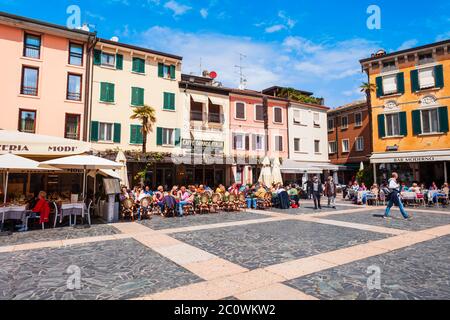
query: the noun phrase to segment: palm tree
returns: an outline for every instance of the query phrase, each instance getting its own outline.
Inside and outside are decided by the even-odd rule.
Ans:
[[[142,153],[147,153],[146,146],[147,140],[147,136],[149,132],[153,132],[153,124],[157,121],[154,108],[145,104],[144,106],[136,107],[133,109],[133,113],[129,119],[135,120],[139,120],[142,125],[142,134],[143,136]]]

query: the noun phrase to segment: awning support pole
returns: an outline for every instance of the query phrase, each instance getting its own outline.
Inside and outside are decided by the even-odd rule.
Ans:
[[[373,172],[374,180],[374,184],[377,184],[377,174],[376,163],[373,163]]]
[[[448,183],[448,176],[447,167],[447,163],[448,162],[444,161],[444,182],[447,183]]]

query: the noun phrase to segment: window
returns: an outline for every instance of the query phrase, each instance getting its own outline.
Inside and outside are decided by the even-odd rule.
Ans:
[[[161,78],[171,79],[175,79],[176,77],[176,69],[175,65],[166,65],[162,63],[158,63],[158,76]]]
[[[329,142],[329,153],[332,154],[336,154],[337,152],[337,145],[336,141],[333,141]]]
[[[318,113],[314,113],[314,126],[316,127],[320,127],[320,114]]]
[[[99,131],[98,140],[104,142],[113,142],[113,124],[111,123],[99,123]]]
[[[293,118],[294,124],[301,124],[301,110],[297,110],[299,109],[293,111]]]
[[[264,109],[263,105],[255,105],[255,120],[258,121],[264,121]]]
[[[101,82],[100,87],[100,101],[102,102],[113,103],[115,100],[115,85],[111,83],[109,83]]]
[[[275,151],[279,151],[279,152],[283,151],[283,137],[281,136],[275,136]]]
[[[215,123],[221,123],[221,114],[220,109],[221,109],[220,105],[218,105],[212,104],[210,101],[209,105],[208,118],[208,122]]]
[[[142,126],[140,125],[131,125],[130,128],[130,144],[143,144],[143,139]],[[159,134],[159,130],[160,132],[160,129],[162,134],[162,129],[158,128],[157,130],[157,134],[158,136]],[[157,140],[159,137],[157,136]]]
[[[273,113],[274,111],[274,123],[281,123],[283,122],[282,115],[282,109],[278,107],[275,107]]]
[[[39,70],[38,68],[30,67],[26,67],[24,66],[22,70],[21,94],[37,96],[38,94],[38,84]]]
[[[190,119],[192,121],[203,121],[203,104],[198,102],[196,102],[193,100],[191,100],[191,104]]]
[[[349,143],[349,139],[343,139],[342,142],[342,152],[344,153],[348,153],[350,150]]]
[[[393,75],[385,76],[382,78],[383,86],[383,94],[386,95],[394,94],[398,92],[397,79],[397,75],[395,74]]]
[[[173,93],[164,92],[164,100],[163,109],[166,110],[174,111],[175,109],[175,94]]]
[[[254,146],[254,150],[260,151],[264,150],[264,135],[254,135],[254,141],[253,139]]]
[[[245,144],[244,135],[242,134],[234,134],[233,137],[233,144],[234,150],[244,150],[245,148],[244,142]]]
[[[383,62],[383,66],[382,71],[385,72],[397,70],[397,69],[396,65],[395,60],[393,60],[389,61]]]
[[[67,92],[67,100],[70,100],[81,101],[81,91],[82,75],[72,74],[68,73]]]
[[[425,68],[427,69],[423,69],[419,70],[419,83],[420,89],[426,89],[435,87],[435,79],[434,68]]]
[[[388,136],[399,136],[400,134],[400,118],[398,113],[394,113],[396,114],[387,114],[386,117],[386,129],[387,127],[386,134]]]
[[[301,142],[300,138],[294,138],[294,151],[296,152],[300,152],[301,150]]]
[[[435,62],[434,61],[432,53],[430,52],[431,53],[419,54],[419,64],[421,65],[431,63]]]
[[[334,118],[330,118],[329,120],[328,118],[328,131],[334,131]]]
[[[314,143],[314,150],[316,154],[320,153],[320,140],[315,140]]]
[[[133,106],[143,106],[144,104],[144,88],[132,87],[132,91],[131,104]]]
[[[114,69],[115,65],[115,57],[117,57],[113,54],[111,54],[103,52],[101,54],[101,64],[102,66],[113,67]]]
[[[364,137],[357,137],[356,140],[356,151],[360,152],[364,150]]]
[[[344,130],[348,128],[348,116],[342,116],[341,119],[341,129]]]
[[[41,37],[37,35],[25,34],[24,43],[24,47],[23,56],[36,59],[40,59],[41,38]]]
[[[68,114],[66,114],[65,123],[65,138],[68,139],[79,140],[80,138],[80,115]]]
[[[132,67],[132,71],[137,73],[141,73],[144,74],[145,72],[145,60],[140,58],[133,58]]]
[[[82,66],[83,64],[83,45],[79,44],[71,43],[69,45],[69,64],[71,65]]]
[[[422,133],[438,133],[439,131],[439,120],[438,109],[432,109],[430,110],[423,110],[421,111],[422,117]]]
[[[356,113],[355,114],[355,126],[357,127],[361,127],[362,125],[362,113],[360,112]]]
[[[164,128],[162,130],[162,141],[163,145],[168,145],[173,146],[174,144],[174,129],[170,129]]]
[[[246,109],[245,103],[239,102],[238,101],[235,105],[236,110],[235,111],[235,118],[238,119],[245,120],[246,118],[246,112],[245,107]]]
[[[31,133],[35,133],[36,129],[36,111],[26,110],[21,110],[23,109],[19,110],[19,123],[18,130],[21,132]]]

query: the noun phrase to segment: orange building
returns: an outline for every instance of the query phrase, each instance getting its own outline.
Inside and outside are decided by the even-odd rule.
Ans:
[[[373,129],[373,154],[370,161],[374,166],[374,172],[377,182],[387,179],[392,171],[397,171],[402,181],[409,182],[418,181],[428,185],[434,181],[439,184],[448,181],[448,174],[450,167],[450,142],[448,108],[450,104],[450,40],[444,41],[388,54],[381,50],[370,58],[360,61],[364,71],[368,74],[370,82],[374,88],[371,97],[371,105]]]

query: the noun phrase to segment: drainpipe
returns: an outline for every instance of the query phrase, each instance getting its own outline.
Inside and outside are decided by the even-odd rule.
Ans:
[[[89,35],[86,67],[85,100],[84,120],[83,137],[83,141],[89,141],[88,135],[89,131],[89,124],[91,123],[92,111],[92,100],[93,76],[94,66],[92,62],[92,53],[98,40],[95,32],[93,40]],[[90,80],[92,76],[92,81]]]

